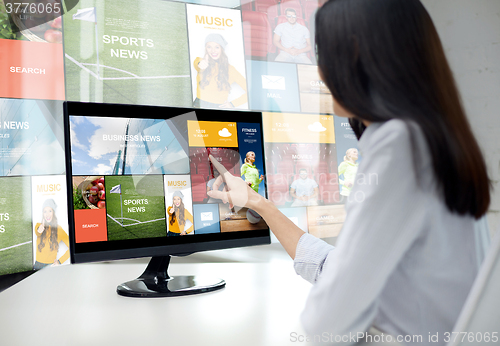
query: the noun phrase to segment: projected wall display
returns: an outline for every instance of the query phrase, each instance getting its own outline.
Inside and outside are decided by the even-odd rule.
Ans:
[[[309,115],[282,113],[263,113],[264,135],[265,146],[268,196],[271,201],[280,208],[284,208],[285,214],[302,229],[320,237],[336,237],[343,221],[342,216],[344,212],[343,206],[344,200],[339,191],[339,183],[337,171],[336,144],[333,116],[323,115]],[[339,226],[330,227],[334,223]],[[299,209],[294,213],[294,207]],[[331,214],[333,218],[327,218]]]
[[[122,0],[118,1],[80,1],[78,5],[64,16],[66,82],[67,100],[114,103],[183,106],[192,106],[190,82],[185,5],[181,3],[165,1],[144,1]]]
[[[187,4],[186,8],[189,33],[190,58],[192,79],[193,101],[194,107],[211,108],[227,108],[248,109],[248,101],[241,19],[241,12],[237,10]]]
[[[0,99],[0,187],[3,193],[0,202],[0,275],[41,268],[45,266],[69,263],[67,210],[66,195],[64,139],[62,127],[62,102],[54,101],[7,99]]]
[[[215,136],[194,138],[191,133],[167,120],[81,117],[74,118],[71,127],[75,222],[77,242],[84,243],[167,236],[170,230],[168,208],[174,205],[173,192],[167,192],[170,178],[182,177],[189,185],[189,190],[179,190],[185,197],[186,224],[174,226],[190,235],[222,233],[240,229],[261,228],[262,223],[244,210],[229,210],[207,195],[217,177],[207,155],[212,154],[235,175],[241,177],[257,192],[268,197],[300,228],[320,237],[336,236],[342,224],[343,203],[349,196],[361,157],[357,150],[357,141],[346,120],[335,117],[335,127],[329,117],[318,114],[333,114],[333,99],[318,74],[314,52],[314,14],[324,1],[294,1],[280,2],[233,0],[224,1],[208,0],[122,0],[112,1],[80,0],[67,14],[46,23],[36,18],[19,18],[25,30],[21,32],[8,21],[1,20],[0,49],[4,53],[0,59],[3,81],[0,85],[0,185],[5,192],[0,201],[0,275],[68,262],[66,212],[59,199],[67,183],[60,181],[60,191],[34,190],[34,184],[51,188],[64,174],[64,138],[62,128],[62,103],[55,100],[248,110],[295,113],[265,116],[263,129],[237,120],[225,129],[233,136],[207,126],[201,129]],[[316,196],[306,202],[299,198],[301,168],[306,168],[306,178]],[[48,227],[42,212],[51,201],[57,206],[52,211],[58,223]],[[152,183],[162,194],[144,189],[142,176],[159,176]],[[264,167],[263,147],[266,153],[269,176],[261,177]],[[164,225],[163,233],[153,230],[155,223]],[[244,161],[253,152],[255,156],[251,166]],[[288,29],[293,26],[300,35],[293,37]],[[36,232],[44,225],[45,239]],[[265,143],[260,143],[261,131],[266,135]],[[310,45],[312,50],[296,53]],[[89,193],[81,194],[82,185]],[[5,11],[0,1],[0,13]],[[145,229],[142,234],[133,229]]]

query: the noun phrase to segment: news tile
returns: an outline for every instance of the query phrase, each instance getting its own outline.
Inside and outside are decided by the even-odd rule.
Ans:
[[[264,142],[299,143],[335,143],[334,120],[332,115],[321,115],[317,114],[304,116],[303,114],[263,112]]]
[[[19,272],[28,271],[33,269],[33,232],[31,206],[31,184],[30,177],[0,177],[0,189],[2,193],[0,197],[0,275],[11,274]]]
[[[108,238],[109,241],[119,240],[166,237],[165,204],[164,185],[162,175],[129,175],[127,176],[105,176],[106,205]]]
[[[191,178],[190,175],[164,175],[165,197],[165,207],[168,236],[183,235],[194,235],[193,201],[192,194]]]
[[[74,211],[75,235],[75,243],[86,243],[91,242],[108,241],[107,232],[106,209],[82,209]]]
[[[292,64],[247,60],[247,68],[248,82],[250,94],[250,108],[255,110],[285,112],[300,112],[300,107],[297,76],[296,65]]]
[[[238,147],[238,134],[236,122],[201,121],[187,120],[189,145],[191,147]]]
[[[35,262],[46,264],[53,264],[56,259],[63,264],[70,264],[68,211],[67,198],[67,184],[65,175],[51,175],[49,176],[33,176],[31,179],[32,215],[33,231],[33,258]],[[52,232],[57,232],[57,245],[53,244],[47,239]]]
[[[59,174],[65,171],[65,157],[63,127],[63,101],[37,100],[0,99],[0,176],[15,175],[38,175]]]
[[[307,207],[307,214],[309,233],[319,238],[329,238],[338,236],[344,223],[346,214],[344,205],[331,205],[327,206]]]
[[[358,141],[347,119],[335,116],[335,130],[337,141],[337,166],[339,178],[339,183],[340,195],[348,198],[355,182],[355,178],[358,166],[362,159],[358,149]]]
[[[252,210],[247,208],[236,208],[230,209],[228,204],[219,204],[219,212],[221,232],[232,232],[254,230],[258,230],[267,229],[268,227],[266,223],[259,214]]]
[[[6,39],[0,39],[0,52],[8,52],[8,54],[2,54],[0,61],[0,69],[2,72],[2,83],[0,83],[0,97],[11,98],[20,98],[54,100],[65,100],[64,70],[63,61],[63,47],[61,43],[38,42],[25,41]]]
[[[185,4],[176,2],[153,0],[135,0],[105,1],[89,0],[78,4],[64,15],[64,24],[65,62],[67,100],[72,101],[188,107],[192,106],[191,81],[189,62]]]
[[[240,172],[243,179],[251,184],[252,189],[265,197],[265,182],[264,184],[265,177],[261,180],[261,176],[264,175],[264,165],[263,148],[261,127],[259,124],[251,123],[238,123],[238,134],[239,150],[241,154],[240,159],[240,166],[241,164]],[[252,154],[254,154],[254,161],[251,165],[246,162],[248,156],[249,161]]]
[[[196,204],[193,206],[194,210],[194,233],[197,234],[220,233],[219,212],[219,208],[217,204]]]
[[[333,98],[328,88],[321,79],[319,75],[317,66],[305,65],[297,65],[298,72],[301,108],[302,112],[322,114],[333,114]]]
[[[72,175],[148,174],[180,174],[189,173],[189,160],[188,155],[170,127],[168,120],[154,119],[96,117],[70,116],[70,137],[72,148]]]
[[[188,27],[189,45],[189,58],[192,80],[191,80],[193,107],[221,109],[225,108],[248,109],[248,99],[244,52],[243,33],[240,10],[226,8],[186,4],[186,15]]]

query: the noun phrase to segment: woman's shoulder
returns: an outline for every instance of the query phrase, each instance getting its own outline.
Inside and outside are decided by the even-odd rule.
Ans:
[[[381,143],[383,144],[397,142],[404,142],[409,136],[409,132],[408,123],[400,119],[392,119],[387,121],[374,123],[367,127],[360,139],[360,144],[364,144],[364,142],[369,142],[372,144]]]
[[[362,150],[373,150],[388,147],[393,147],[398,148],[401,150],[412,150],[412,143],[413,139],[418,146],[422,145],[423,134],[420,128],[416,123],[399,119],[392,119],[387,121],[373,124],[367,127],[367,128],[361,137],[359,144]]]
[[[385,122],[372,124],[365,131],[361,137],[359,144],[361,154],[367,157],[376,157],[381,156],[386,157],[390,156],[392,161],[397,161],[402,160],[417,163],[421,170],[426,167],[431,163],[431,158],[427,143],[420,127],[417,123],[410,121],[406,121],[399,119],[392,119]]]

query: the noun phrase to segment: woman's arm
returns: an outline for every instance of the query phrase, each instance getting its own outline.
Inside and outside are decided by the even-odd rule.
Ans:
[[[241,175],[240,173],[241,176],[245,175],[245,174],[247,170],[248,166],[246,163],[242,165],[240,171]]]
[[[200,72],[201,70],[199,66],[198,66],[199,64],[203,59],[199,57],[198,57],[194,60],[193,65],[194,67],[197,72]]]
[[[215,168],[220,172],[220,175],[214,183],[213,190],[208,193],[210,197],[220,199],[225,203],[229,203],[241,207],[247,207],[257,212],[266,222],[276,236],[291,258],[295,258],[295,253],[298,242],[301,236],[305,233],[276,208],[274,204],[260,195],[251,188],[241,179],[232,175],[214,158],[210,155],[210,159]],[[222,191],[218,191],[219,187],[224,181],[227,187]]]
[[[185,219],[190,221],[191,222],[191,226],[186,230],[184,231],[188,234],[191,233],[194,229],[194,222],[192,214],[187,210],[185,209],[184,213],[185,217]]]
[[[68,235],[63,229],[61,226],[58,226],[57,230],[58,234],[58,242],[62,242],[61,241],[66,245],[68,249],[59,259],[59,261],[61,264],[65,262],[69,259],[70,255],[69,248],[70,247],[69,243],[69,239]]]
[[[229,84],[236,83],[245,91],[241,96],[231,101],[231,102],[235,108],[243,104],[248,102],[246,81],[245,77],[238,72],[231,64],[229,67],[229,76],[228,80]]]
[[[36,236],[41,236],[41,233],[42,235],[44,229],[43,224],[44,223],[37,223],[34,228]]]

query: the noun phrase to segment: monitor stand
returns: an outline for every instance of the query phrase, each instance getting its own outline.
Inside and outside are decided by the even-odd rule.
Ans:
[[[225,285],[225,281],[220,279],[208,278],[192,276],[182,276],[170,277],[167,272],[171,256],[164,256],[152,257],[146,269],[142,275],[136,279],[119,285],[116,292],[120,295],[130,297],[142,297],[146,298],[179,296],[203,293],[222,289]]]

